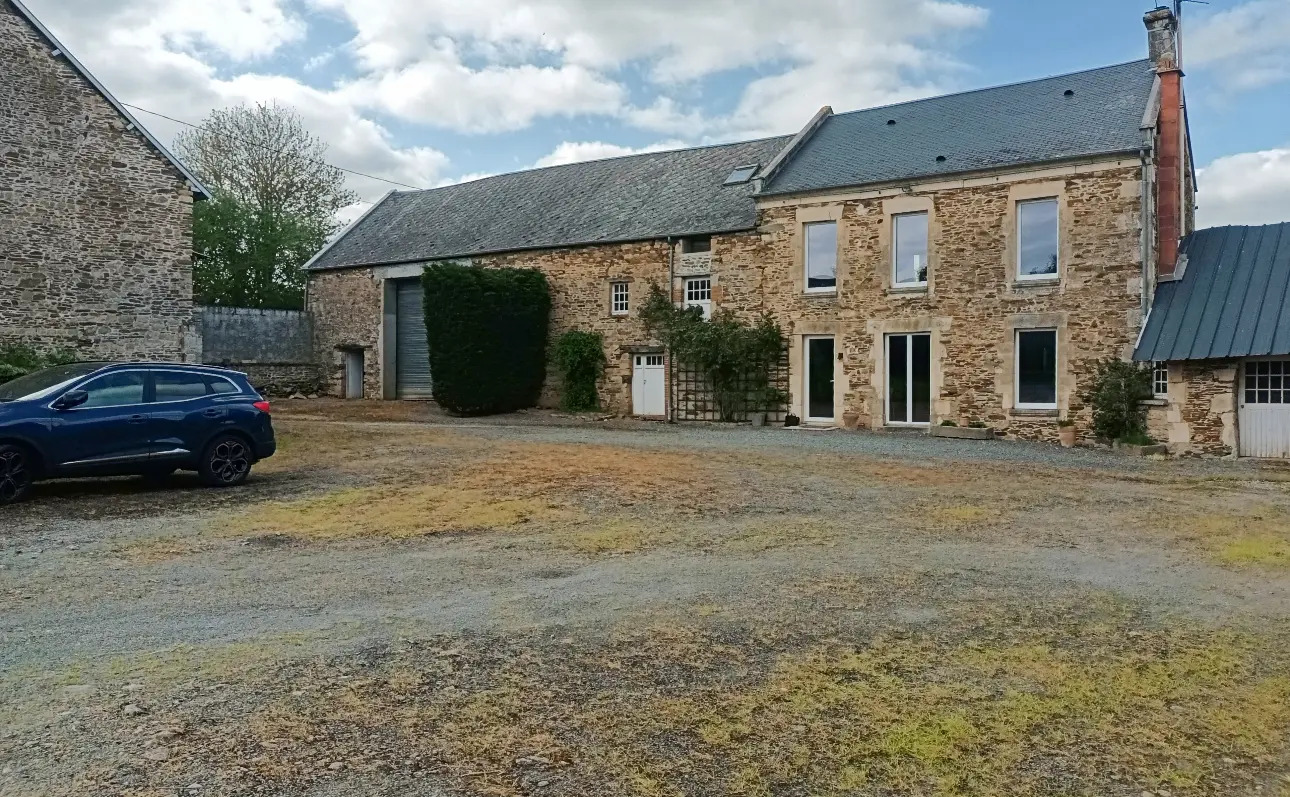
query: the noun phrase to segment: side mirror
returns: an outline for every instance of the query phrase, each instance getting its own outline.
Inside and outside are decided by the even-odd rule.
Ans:
[[[85,403],[88,399],[88,394],[85,390],[72,390],[62,395],[53,405],[54,408],[61,411],[72,409]]]

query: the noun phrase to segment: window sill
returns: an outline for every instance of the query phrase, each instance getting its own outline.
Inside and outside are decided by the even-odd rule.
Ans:
[[[1138,403],[1142,406],[1153,407],[1161,407],[1168,406],[1169,402],[1167,398],[1161,397],[1152,397],[1154,398],[1142,400]]]
[[[1053,277],[1055,278],[1032,279],[1014,279],[1012,285],[1013,289],[1036,287],[1053,287],[1060,286],[1061,282],[1061,277]]]
[[[913,285],[893,285],[888,287],[886,291],[888,295],[924,295],[929,292],[927,283]]]
[[[815,291],[805,291],[802,295],[807,298],[837,299],[838,291],[834,290],[829,290],[827,291],[821,290]]]
[[[1038,408],[1013,408],[1009,413],[1010,417],[1019,418],[1050,418],[1055,419],[1059,418],[1060,414],[1059,410],[1055,408],[1050,409]]]

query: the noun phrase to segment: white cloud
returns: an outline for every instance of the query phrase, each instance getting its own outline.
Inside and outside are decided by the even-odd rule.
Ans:
[[[657,143],[638,148],[627,147],[599,141],[589,142],[579,142],[565,141],[558,145],[552,152],[535,162],[534,167],[545,167],[608,158],[675,149],[686,146],[685,142],[672,140]]]
[[[1279,82],[1290,78],[1290,0],[1254,0],[1200,18],[1194,26],[1183,25],[1183,64],[1214,69],[1227,88],[1237,90],[1252,89]]]
[[[1290,222],[1290,146],[1283,148],[1220,157],[1198,172],[1198,226],[1202,228],[1232,224],[1249,225]]]

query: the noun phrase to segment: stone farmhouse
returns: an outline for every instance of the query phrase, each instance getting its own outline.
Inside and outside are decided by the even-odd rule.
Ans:
[[[1149,58],[1077,73],[842,114],[824,107],[797,135],[529,170],[428,191],[390,193],[312,261],[307,303],[316,317],[316,347],[337,395],[419,399],[431,395],[418,276],[427,262],[454,260],[481,267],[524,266],[545,270],[554,292],[553,333],[582,328],[603,333],[610,365],[600,398],[610,410],[646,416],[674,416],[679,397],[668,359],[634,314],[651,282],[670,286],[675,302],[775,316],[789,337],[790,409],[808,425],[877,428],[982,423],[1016,439],[1057,440],[1059,419],[1069,418],[1086,437],[1092,415],[1082,398],[1098,359],[1160,360],[1151,427],[1177,451],[1225,453],[1237,450],[1236,383],[1242,357],[1290,352],[1237,346],[1197,362],[1179,355],[1178,329],[1192,326],[1188,299],[1206,292],[1198,251],[1211,249],[1207,234],[1193,234],[1195,188],[1174,14],[1163,7],[1146,14]],[[1277,372],[1279,401],[1290,397],[1285,360],[1252,370],[1255,401]],[[1172,336],[1152,337],[1158,324],[1168,324]]]
[[[0,0],[0,211],[0,341],[69,349],[86,358],[200,359],[192,287],[192,203],[208,194],[199,181],[94,78],[19,0]]]

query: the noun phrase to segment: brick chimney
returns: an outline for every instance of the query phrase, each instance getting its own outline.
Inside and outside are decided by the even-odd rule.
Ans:
[[[1163,279],[1171,278],[1175,271],[1180,240],[1183,232],[1183,184],[1186,165],[1183,150],[1182,72],[1178,62],[1177,20],[1172,10],[1160,6],[1143,17],[1148,33],[1150,59],[1155,63],[1160,83],[1160,106],[1157,127],[1158,138],[1156,156],[1157,178],[1156,214],[1157,218],[1157,276]]]

